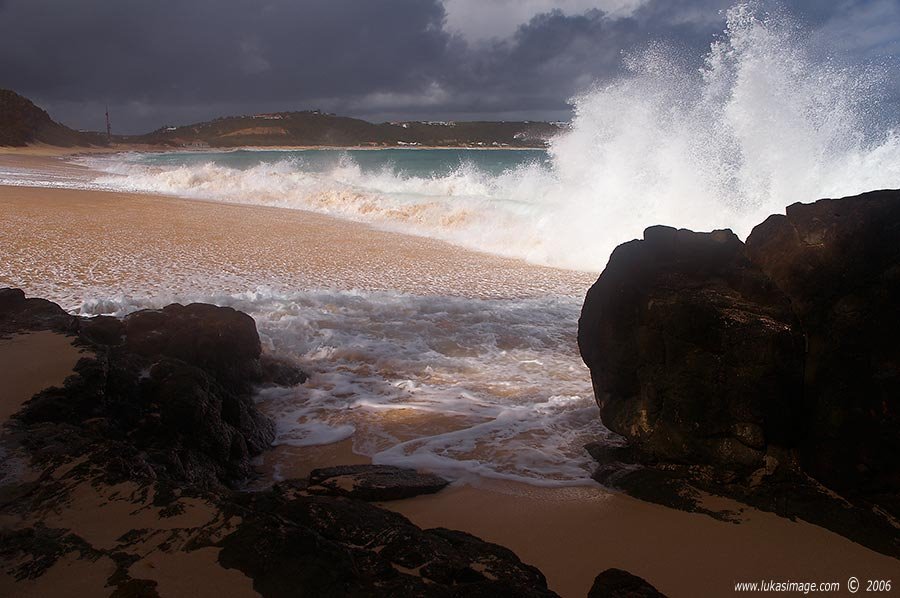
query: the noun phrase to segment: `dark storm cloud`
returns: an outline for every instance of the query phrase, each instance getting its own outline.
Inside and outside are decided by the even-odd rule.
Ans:
[[[700,56],[714,34],[722,30],[722,10],[731,3],[723,1],[649,0],[624,15],[611,16],[597,9],[569,15],[553,8],[553,1],[506,39],[470,40],[448,29],[442,0],[155,0],[0,0],[0,87],[10,87],[35,99],[61,120],[75,126],[99,128],[104,104],[109,103],[118,130],[133,132],[225,114],[314,107],[372,117],[461,117],[564,116],[567,99],[597,80],[615,75],[621,68],[621,51],[638,48],[652,40],[663,40],[684,48],[687,56]],[[787,6],[819,31],[846,39],[846,50],[868,56],[897,47],[897,35],[889,32],[900,20],[891,10],[895,0],[825,3],[812,0],[793,0]],[[865,32],[877,23],[876,34]]]
[[[149,99],[255,98],[267,94],[340,94],[366,91],[374,84],[390,87],[414,85],[422,66],[442,56],[446,35],[441,31],[442,9],[439,3],[411,0],[369,1],[335,0],[296,2],[278,0],[261,3],[251,0],[210,1],[146,0],[10,0],[0,16],[0,55],[4,55],[2,76],[14,84],[76,99],[104,94],[115,100],[135,97],[136,92]]]

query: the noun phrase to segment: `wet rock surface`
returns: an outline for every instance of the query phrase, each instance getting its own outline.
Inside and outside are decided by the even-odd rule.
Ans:
[[[240,389],[246,389],[251,384],[260,380],[262,371],[260,363],[261,347],[255,323],[251,317],[231,308],[195,303],[185,306],[173,304],[158,310],[143,310],[127,315],[123,320],[126,342],[130,351],[150,359],[160,355],[176,359],[204,370],[222,384]]]
[[[785,215],[773,215],[753,230],[747,241],[748,254],[790,299],[805,334],[808,348],[805,363],[804,393],[805,433],[800,445],[800,457],[805,470],[829,486],[843,492],[900,496],[900,318],[896,313],[900,300],[900,191],[882,191],[849,198],[788,206]]]
[[[617,247],[600,279],[588,292],[579,324],[579,348],[591,371],[596,397],[605,426],[624,436],[649,459],[712,464],[733,469],[757,469],[762,465],[769,442],[787,444],[796,425],[802,390],[803,338],[796,328],[789,301],[747,257],[742,243],[730,230],[701,233],[654,226],[645,231],[644,239]]]
[[[361,464],[314,469],[309,475],[307,492],[317,494],[350,497],[368,501],[385,501],[402,499],[424,494],[430,494],[440,491],[450,482],[434,474],[420,473],[413,469],[382,465]]]
[[[666,598],[657,589],[641,578],[625,571],[613,568],[605,570],[596,577],[587,598]]]
[[[389,467],[339,467],[315,471],[312,481],[285,482],[261,493],[235,490],[252,473],[251,458],[269,447],[274,436],[272,422],[257,410],[250,396],[255,385],[302,383],[306,376],[290,363],[262,355],[253,319],[231,309],[198,304],[138,312],[123,319],[72,317],[50,301],[27,299],[19,290],[0,290],[0,329],[4,334],[51,329],[71,335],[74,342],[89,352],[63,386],[38,392],[2,429],[0,448],[5,462],[0,474],[0,514],[5,522],[0,537],[0,594],[8,583],[35,584],[48,579],[50,596],[60,569],[82,562],[80,572],[113,596],[161,597],[156,564],[181,560],[204,563],[203,575],[221,576],[233,590],[273,597],[304,595],[327,596],[552,596],[543,575],[509,550],[464,533],[444,529],[422,530],[401,516],[355,498],[336,497],[352,479],[350,495],[380,501],[440,490],[448,482],[435,476]]]
[[[160,310],[138,312],[120,320],[111,317],[75,318],[48,301],[14,298],[4,321],[17,323],[23,330],[52,326],[74,335],[74,341],[94,354],[80,360],[64,387],[46,389],[31,399],[15,419],[34,457],[49,462],[88,454],[122,479],[133,479],[135,475],[162,483],[188,483],[206,487],[236,484],[252,473],[250,460],[268,447],[274,438],[274,425],[254,407],[251,392],[253,384],[262,382],[259,340],[252,318],[231,309],[199,304],[188,306],[173,305]]]
[[[77,330],[77,318],[69,314],[56,304],[41,298],[27,298],[21,289],[3,288],[0,291],[0,336],[4,336],[24,330],[51,330],[63,333],[72,333]]]
[[[702,493],[729,496],[756,507],[821,525],[886,554],[900,556],[900,541],[895,522],[900,514],[900,320],[892,314],[900,301],[900,191],[886,191],[789,207],[785,216],[773,216],[754,229],[745,246],[729,230],[703,234],[657,226],[646,230],[644,239],[617,247],[605,271],[587,294],[579,325],[579,347],[591,374],[603,423],[626,440],[624,447],[588,446],[599,465],[594,478],[644,499],[728,519],[731,514],[710,512],[703,507]]]
[[[535,568],[522,563],[510,550],[461,532],[444,529],[422,530],[400,515],[357,500],[283,492],[278,486],[273,492],[242,495],[229,508],[243,520],[236,532],[223,539],[219,561],[223,566],[240,570],[254,579],[254,588],[266,597],[296,596],[300,590],[319,596],[554,596],[547,588],[544,576]]]

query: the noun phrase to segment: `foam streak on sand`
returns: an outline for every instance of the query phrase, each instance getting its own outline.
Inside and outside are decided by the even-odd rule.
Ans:
[[[281,296],[258,293],[204,298],[245,311],[255,317],[265,345],[275,353],[296,358],[313,376],[300,387],[264,389],[258,397],[264,410],[277,421],[277,444],[304,446],[326,444],[352,437],[355,452],[370,456],[374,462],[420,467],[458,479],[476,475],[524,481],[541,485],[590,484],[591,461],[582,445],[606,434],[596,415],[589,379],[575,348],[574,336],[579,304],[573,300],[490,300],[330,291]],[[115,303],[85,303],[81,313],[109,312]],[[137,306],[123,303],[115,313],[128,312]]]
[[[0,284],[24,287],[31,294],[50,297],[81,313],[123,313],[173,302],[204,301],[230,305],[254,315],[268,349],[300,359],[314,377],[300,388],[261,395],[265,409],[279,420],[279,443],[298,445],[321,444],[352,436],[356,450],[383,462],[427,465],[461,478],[472,472],[554,484],[585,483],[590,463],[580,445],[601,433],[588,377],[573,340],[581,293],[594,276],[588,274],[528,266],[523,263],[464,251],[435,241],[373,231],[365,227],[305,213],[107,193],[5,187],[0,197],[0,237],[10,252],[0,266]]]

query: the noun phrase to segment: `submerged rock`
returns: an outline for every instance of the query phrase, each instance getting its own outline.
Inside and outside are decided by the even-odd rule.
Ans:
[[[597,576],[588,594],[588,598],[666,598],[654,587],[643,579],[623,570],[612,568],[604,571]]]
[[[382,465],[360,464],[315,469],[310,473],[307,491],[311,493],[350,497],[368,501],[384,501],[404,499],[419,495],[436,493],[448,485],[449,481],[433,474],[420,473],[413,469]]]

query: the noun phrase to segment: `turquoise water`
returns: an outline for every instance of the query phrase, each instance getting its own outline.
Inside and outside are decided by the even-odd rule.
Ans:
[[[398,176],[417,177],[442,177],[463,168],[469,168],[487,175],[498,175],[524,165],[532,164],[549,165],[549,159],[546,150],[485,150],[463,149],[386,149],[364,150],[315,149],[311,150],[242,150],[215,152],[200,152],[192,151],[145,155],[140,159],[143,164],[154,166],[194,166],[211,162],[224,167],[245,170],[267,163],[275,163],[287,160],[295,162],[298,169],[313,173],[326,173],[343,164],[354,163],[363,173],[390,172]]]

